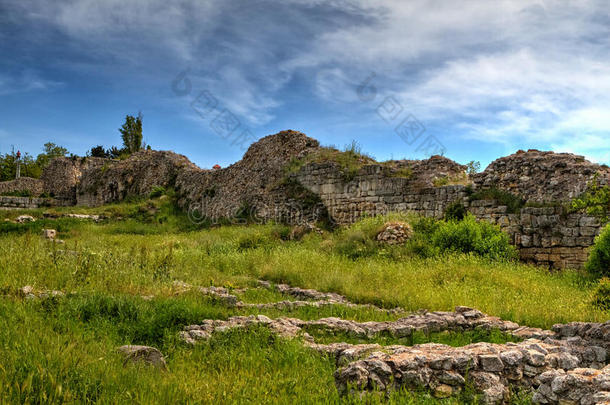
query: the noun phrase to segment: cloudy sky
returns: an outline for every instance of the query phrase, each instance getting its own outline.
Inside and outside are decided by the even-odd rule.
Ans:
[[[474,1],[306,0],[56,0],[0,0],[0,154],[14,147],[37,155],[43,143],[51,140],[80,155],[96,144],[121,144],[118,128],[127,114],[144,113],[144,139],[156,149],[168,149],[185,154],[202,167],[238,161],[250,141],[283,129],[297,129],[326,143],[341,147],[355,140],[376,159],[421,158],[438,151],[462,163],[477,159],[485,165],[499,156],[530,148],[580,153],[595,161],[610,163],[610,10],[605,0]]]

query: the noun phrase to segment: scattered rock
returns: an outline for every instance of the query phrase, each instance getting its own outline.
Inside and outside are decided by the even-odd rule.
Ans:
[[[92,220],[96,222],[98,222],[103,219],[104,219],[104,217],[99,215],[77,214],[69,213],[69,214],[62,215],[67,218],[81,219],[86,220]]]
[[[23,223],[34,222],[36,221],[34,217],[29,215],[20,215],[22,216],[19,216],[14,220],[18,223]]]
[[[43,229],[42,232],[42,236],[46,239],[52,240],[56,239],[57,233],[58,232],[54,229]]]
[[[307,234],[314,232],[319,235],[323,235],[323,231],[315,225],[308,223],[297,225],[291,229],[289,237],[290,240],[299,240],[303,238]]]
[[[51,297],[59,297],[64,296],[64,292],[53,290],[36,290],[33,286],[27,285],[19,289],[19,295],[26,299],[43,299]]]
[[[167,369],[166,362],[162,353],[156,348],[147,346],[131,345],[126,345],[118,348],[117,350],[125,356],[125,365],[129,362],[142,362],[153,366],[163,370]]]
[[[302,337],[304,345],[320,352],[335,356],[338,368],[335,374],[336,387],[342,394],[352,390],[392,389],[402,387],[427,387],[437,398],[445,398],[461,391],[465,386],[467,380],[471,381],[475,390],[486,404],[504,403],[509,399],[510,387],[515,386],[531,390],[539,386],[535,399],[541,403],[563,403],[593,404],[610,398],[610,368],[600,371],[593,369],[603,366],[606,359],[606,348],[610,340],[610,334],[600,334],[607,324],[555,325],[556,332],[524,327],[487,315],[469,307],[457,307],[454,312],[422,312],[391,322],[358,322],[336,318],[326,318],[308,321],[292,318],[271,319],[265,316],[232,317],[227,320],[206,320],[200,325],[187,326],[180,334],[181,339],[191,344],[210,338],[213,333],[263,324],[284,338]],[[460,347],[454,347],[433,343],[411,346],[398,345],[382,347],[375,344],[354,345],[346,343],[319,344],[306,332],[308,327],[327,330],[331,333],[342,332],[356,337],[369,338],[381,333],[399,337],[408,336],[417,330],[428,332],[448,330],[496,329],[528,339],[521,342],[501,344],[478,343]],[[587,372],[578,367],[590,367]]]

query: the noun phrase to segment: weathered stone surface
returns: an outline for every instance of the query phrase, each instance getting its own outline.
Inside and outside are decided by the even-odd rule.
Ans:
[[[589,162],[582,156],[566,153],[558,153],[533,150],[526,151],[520,151],[512,155],[500,158],[491,163],[484,171],[473,176],[474,183],[480,188],[489,187],[496,187],[524,197],[527,201],[536,202],[567,201],[578,196],[584,192],[588,183],[597,175],[600,184],[608,184],[610,179],[610,168]]]
[[[44,191],[44,184],[42,180],[26,177],[21,177],[15,180],[9,181],[0,182],[0,195],[6,193],[22,192],[24,191],[28,192],[35,197],[41,195]]]
[[[160,369],[165,370],[168,368],[163,354],[156,348],[147,346],[131,345],[126,345],[118,348],[117,350],[124,355],[126,365],[129,362],[140,362],[151,365]]]
[[[436,397],[443,397],[462,391],[468,378],[485,403],[502,403],[509,398],[510,388],[515,386],[537,390],[535,398],[541,403],[566,403],[573,400],[577,403],[594,403],[582,398],[605,398],[606,390],[610,390],[610,375],[600,374],[595,370],[583,372],[582,367],[598,369],[605,365],[606,351],[610,341],[610,334],[603,335],[607,324],[593,324],[577,323],[553,326],[556,332],[526,327],[485,315],[479,311],[466,307],[457,307],[455,312],[435,312],[416,314],[391,322],[357,322],[335,318],[329,318],[307,321],[291,318],[271,319],[265,316],[233,317],[226,321],[208,320],[199,325],[187,326],[180,335],[182,339],[191,344],[211,337],[213,333],[257,325],[265,325],[280,335],[289,338],[301,337],[305,345],[315,350],[333,355],[339,368],[335,374],[336,387],[344,394],[350,386],[357,390],[392,389],[402,386],[413,388],[423,386],[429,388]],[[411,346],[381,346],[374,344],[353,345],[345,343],[319,344],[306,332],[308,328],[325,329],[332,333],[340,332],[363,338],[370,338],[381,333],[389,333],[398,336],[406,336],[414,331],[467,330],[481,328],[495,328],[526,339],[522,342],[501,344],[479,343],[457,348],[433,343]],[[601,376],[590,385],[583,376],[589,375]]]
[[[560,370],[549,370],[538,377],[538,381],[540,385],[533,397],[534,402],[545,404],[567,404],[571,403],[584,405],[603,404],[610,402],[610,365],[601,369],[579,368],[568,371]]]

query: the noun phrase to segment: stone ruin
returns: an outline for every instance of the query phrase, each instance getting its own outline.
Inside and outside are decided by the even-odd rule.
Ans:
[[[607,166],[594,164],[577,155],[529,150],[498,159],[490,164],[483,172],[470,176],[466,175],[466,167],[439,155],[418,161],[400,160],[379,163],[367,158],[356,173],[347,173],[336,161],[312,159],[291,172],[286,169],[293,161],[321,151],[318,141],[296,131],[289,130],[262,138],[251,146],[241,160],[226,168],[210,170],[200,169],[183,156],[172,152],[141,151],[122,161],[96,158],[56,158],[44,172],[40,180],[22,178],[19,186],[12,182],[0,183],[0,193],[26,186],[35,195],[46,193],[54,198],[45,204],[97,206],[136,196],[146,196],[156,187],[175,188],[180,207],[188,211],[192,221],[213,221],[245,215],[260,222],[271,220],[293,224],[302,224],[323,220],[339,225],[352,223],[364,215],[384,214],[393,211],[409,211],[425,216],[442,217],[448,205],[459,202],[476,217],[499,225],[510,237],[511,241],[518,249],[523,260],[554,268],[581,267],[587,257],[587,252],[602,227],[598,218],[579,212],[567,213],[561,205],[582,194],[594,179],[601,185],[609,183],[610,170]],[[495,187],[531,204],[512,212],[498,200],[472,198],[472,192]],[[32,208],[44,202],[40,200],[0,196],[0,205]]]
[[[511,390],[522,389],[533,393],[533,402],[544,404],[573,404],[586,405],[610,403],[610,368],[607,364],[610,347],[610,323],[590,323],[578,322],[554,325],[552,331],[524,326],[497,318],[468,307],[456,307],[454,312],[423,312],[412,314],[394,321],[378,322],[360,322],[335,318],[326,318],[308,321],[292,318],[272,319],[263,315],[235,316],[226,320],[204,320],[201,324],[186,326],[179,336],[183,341],[193,345],[211,338],[216,333],[223,333],[233,329],[246,329],[257,325],[265,327],[285,338],[299,339],[306,347],[334,357],[337,369],[334,375],[337,388],[341,394],[367,392],[386,392],[399,389],[428,389],[437,399],[457,395],[470,387],[487,404],[507,403],[511,397]],[[317,343],[310,330],[321,331],[327,335],[344,334],[365,340],[381,336],[391,336],[398,339],[411,337],[416,333],[483,331],[499,330],[518,341],[501,344],[475,343],[458,348],[436,343],[417,344],[412,346],[396,345],[383,346],[375,343]],[[282,293],[314,306],[333,304],[357,306],[338,294],[298,288],[281,284],[274,286],[262,280],[259,288],[273,288]],[[233,294],[244,293],[244,289],[231,291],[217,287],[200,288],[200,292],[218,299],[230,306],[241,308],[245,305],[256,308],[285,308],[283,302],[262,304],[244,304]]]

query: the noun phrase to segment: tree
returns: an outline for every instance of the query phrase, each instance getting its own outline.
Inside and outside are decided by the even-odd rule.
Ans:
[[[139,151],[143,146],[142,121],[143,117],[140,111],[137,117],[127,115],[125,121],[123,125],[119,130],[122,136],[125,151],[130,154]]]
[[[66,156],[68,154],[68,150],[65,148],[56,144],[51,142],[48,142],[44,144],[44,153],[46,154],[49,159]]]
[[[107,156],[113,159],[120,159],[121,157],[125,157],[127,153],[125,149],[120,149],[115,146],[113,146],[106,152],[109,155]]]
[[[109,152],[106,151],[102,145],[99,145],[92,148],[91,148],[90,152],[90,156],[94,157],[105,158],[109,157]]]
[[[481,165],[479,161],[475,161],[473,160],[466,164],[466,168],[467,167],[466,171],[468,175],[473,175],[479,172]]]
[[[50,162],[52,160],[59,157],[64,157],[68,154],[68,150],[63,147],[51,142],[46,142],[43,147],[43,153],[39,154],[36,159],[36,163],[40,168],[41,170],[47,166]]]

